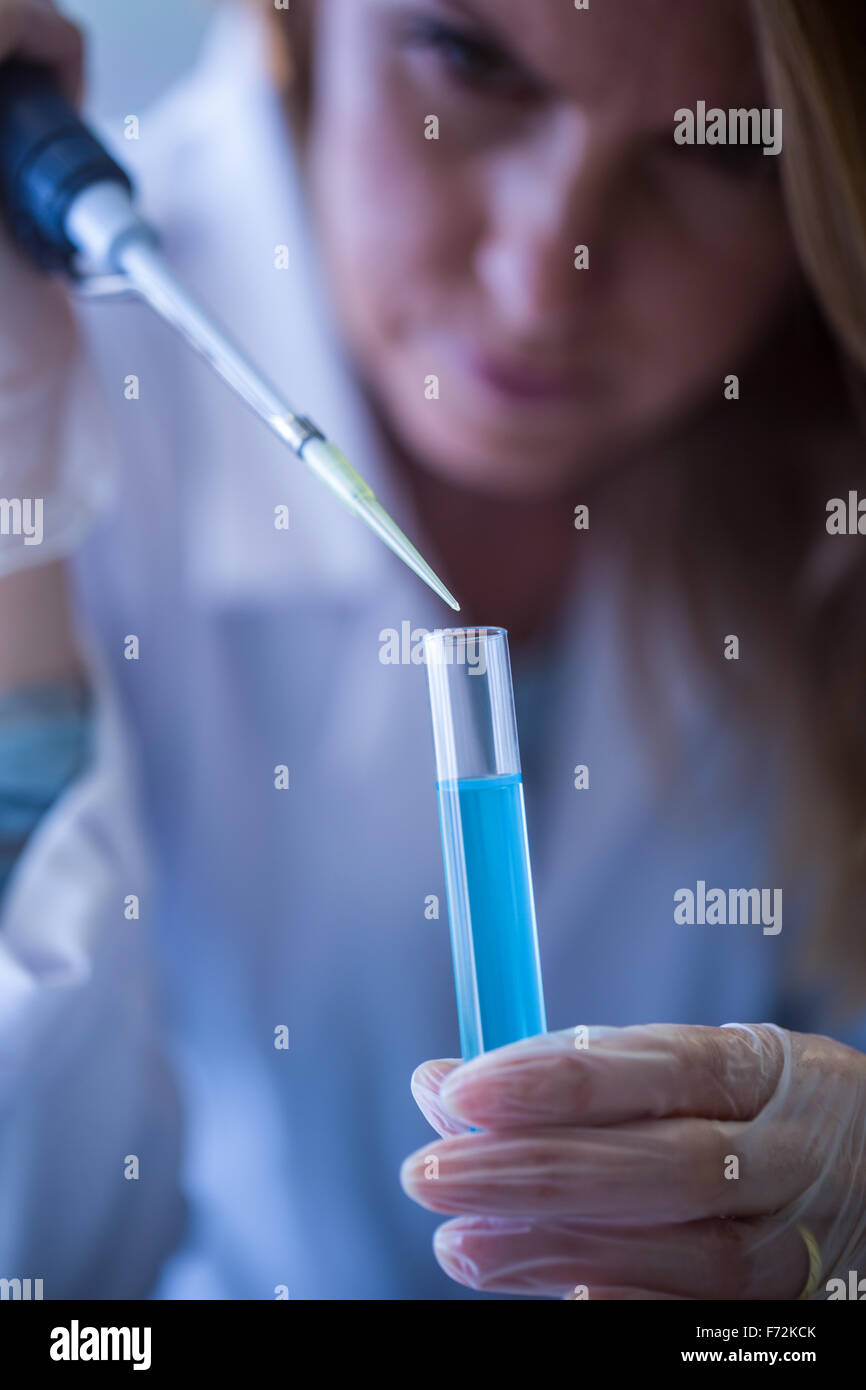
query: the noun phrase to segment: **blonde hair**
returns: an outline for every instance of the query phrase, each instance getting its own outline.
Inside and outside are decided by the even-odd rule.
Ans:
[[[783,161],[783,175],[791,220],[802,263],[835,332],[861,371],[866,372],[866,9],[861,0],[833,0],[832,5],[817,4],[812,0],[752,0],[774,102],[784,110],[785,139],[796,155]]]
[[[751,0],[772,104],[784,110],[783,188],[790,222],[810,294],[796,303],[752,365],[751,404],[740,402],[736,412],[715,408],[691,423],[655,472],[633,469],[624,493],[632,514],[627,563],[641,605],[630,608],[632,644],[645,679],[652,678],[639,624],[652,594],[685,609],[694,651],[739,718],[743,754],[762,795],[768,745],[778,751],[777,850],[788,871],[795,865],[809,889],[809,919],[794,974],[816,976],[846,1011],[862,1006],[866,993],[866,564],[863,538],[826,535],[827,503],[866,483],[866,9],[861,0],[835,0],[826,8],[812,0]],[[741,662],[720,662],[721,635],[737,632],[741,639]],[[660,521],[649,541],[643,521],[648,507]]]

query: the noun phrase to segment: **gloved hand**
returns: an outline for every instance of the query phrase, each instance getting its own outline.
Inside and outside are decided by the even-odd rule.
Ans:
[[[866,1056],[826,1037],[788,1032],[774,1025],[728,1024],[721,1028],[668,1025],[570,1030],[526,1040],[466,1062],[434,1061],[419,1067],[411,1080],[415,1100],[443,1139],[411,1155],[400,1173],[405,1191],[423,1206],[458,1217],[437,1228],[435,1255],[449,1276],[474,1289],[564,1298],[619,1299],[798,1300],[811,1268],[799,1222],[811,1230],[823,1265],[812,1298],[843,1297],[829,1279],[866,1278]]]
[[[106,466],[96,440],[103,426],[70,304],[61,282],[33,269],[13,247],[4,228],[0,224],[0,498],[7,501],[0,519],[0,575],[68,553],[106,497]],[[0,62],[14,55],[46,63],[54,69],[66,95],[78,101],[82,82],[82,41],[78,30],[56,12],[49,0],[0,0]],[[89,448],[67,449],[73,411],[77,416],[82,437],[92,434]]]

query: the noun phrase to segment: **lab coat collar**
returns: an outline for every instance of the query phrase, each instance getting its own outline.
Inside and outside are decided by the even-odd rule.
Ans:
[[[263,14],[247,4],[227,3],[216,16],[195,69],[154,111],[149,144],[158,152],[141,191],[163,231],[166,253],[174,266],[300,414],[309,415],[348,456],[407,534],[425,551],[419,520],[341,347],[334,307],[329,297],[306,204],[302,175],[282,102],[268,72],[267,45],[273,41]],[[190,393],[184,402],[194,443],[185,461],[190,581],[200,598],[229,603],[272,598],[283,603],[319,596],[353,604],[404,583],[401,563],[201,364],[185,365]],[[289,506],[289,531],[274,528],[274,507]],[[288,248],[289,269],[275,268],[276,247]]]

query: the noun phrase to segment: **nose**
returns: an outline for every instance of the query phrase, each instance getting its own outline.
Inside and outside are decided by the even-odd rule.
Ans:
[[[531,138],[496,155],[488,178],[485,218],[476,251],[475,268],[497,326],[519,338],[549,340],[572,333],[576,319],[601,293],[611,260],[612,207],[618,155],[612,139],[581,115],[567,109],[541,123]],[[575,247],[586,246],[589,252],[589,269],[576,268]]]

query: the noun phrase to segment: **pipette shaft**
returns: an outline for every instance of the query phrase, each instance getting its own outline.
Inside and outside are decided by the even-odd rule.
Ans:
[[[376,498],[370,486],[314,422],[291,407],[219,325],[206,314],[174,276],[159,249],[157,234],[136,212],[130,178],[108,154],[56,88],[45,68],[12,59],[0,66],[0,206],[20,247],[43,268],[121,277],[202,356],[257,415],[396,555],[456,611],[460,606]]]

